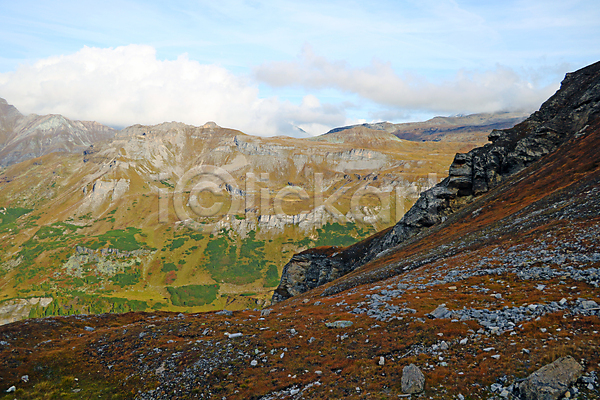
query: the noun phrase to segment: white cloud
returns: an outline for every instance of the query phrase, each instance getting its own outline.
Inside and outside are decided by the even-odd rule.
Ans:
[[[416,110],[440,113],[491,112],[505,110],[535,110],[558,88],[557,84],[538,86],[535,76],[528,80],[508,67],[497,65],[495,69],[486,71],[473,71],[461,70],[457,72],[453,79],[435,83],[415,74],[398,75],[389,63],[373,61],[370,66],[363,68],[353,68],[344,62],[328,60],[315,54],[309,46],[305,46],[299,59],[289,62],[274,62],[263,64],[255,69],[256,79],[275,87],[296,86],[313,89],[335,89],[354,94],[394,110]]]
[[[23,112],[34,112],[40,114],[59,113],[73,119],[94,120],[113,126],[126,126],[134,124],[154,124],[172,120],[198,125],[210,121],[248,133],[267,136],[280,134],[297,135],[299,131],[293,126],[299,126],[314,135],[345,122],[344,110],[326,104],[322,105],[316,97],[307,97],[300,106],[273,98],[260,98],[257,85],[233,74],[221,66],[201,64],[188,58],[185,54],[174,60],[158,60],[154,47],[143,45],[130,45],[116,48],[94,48],[86,47],[73,54],[42,59],[31,65],[21,65],[15,71],[0,74],[0,95]]]

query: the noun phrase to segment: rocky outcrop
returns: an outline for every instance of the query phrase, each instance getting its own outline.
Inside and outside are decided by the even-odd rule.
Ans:
[[[293,256],[284,269],[280,284],[273,296],[273,301],[277,302],[302,293],[328,282],[338,276],[339,272],[336,268],[336,264],[335,259],[329,257],[336,252],[334,247],[326,247],[324,248],[313,248],[300,253]]]
[[[82,278],[87,270],[92,268],[97,276],[111,277],[118,273],[123,272],[137,264],[147,260],[144,259],[153,253],[149,250],[140,249],[131,251],[122,251],[118,249],[106,248],[95,250],[79,246],[77,246],[76,250],[62,266],[64,270],[68,275]]]
[[[584,369],[572,356],[567,356],[558,359],[552,363],[541,368],[532,374],[524,381],[520,384],[519,388],[522,400],[556,400],[562,397],[566,393],[570,386],[576,382],[582,374]]]
[[[415,204],[393,228],[355,245],[325,257],[311,258],[313,253],[306,253],[301,264],[297,264],[294,257],[284,268],[281,283],[273,297],[273,301],[280,301],[298,294],[298,288],[311,289],[328,281],[324,277],[337,277],[351,271],[383,255],[425,229],[441,223],[460,208],[497,186],[510,177],[554,151],[562,144],[574,137],[585,134],[587,127],[600,116],[600,61],[580,70],[566,75],[559,90],[525,121],[510,129],[493,131],[489,137],[490,143],[464,154],[457,154],[449,170],[449,176],[436,186],[422,193]],[[311,272],[301,273],[300,268],[308,268]],[[316,281],[311,280],[315,275],[323,278]],[[296,282],[297,278],[305,281]],[[292,268],[295,274],[290,274]]]
[[[99,179],[93,183],[89,192],[86,185],[83,190],[83,191],[86,196],[79,209],[80,213],[84,213],[93,210],[95,210],[102,206],[108,199],[113,203],[126,194],[130,186],[130,181],[126,179],[110,180],[103,180]]]
[[[3,325],[28,318],[31,310],[34,306],[45,307],[49,305],[53,300],[51,297],[33,297],[35,298],[19,299],[11,299],[0,304],[0,325]]]
[[[346,249],[334,247],[321,247],[310,249],[295,255],[284,267],[280,283],[272,298],[273,302],[279,302],[291,297],[315,288],[346,274],[352,270],[353,266],[358,264],[371,242],[389,231],[388,229],[373,236]]]
[[[401,381],[402,391],[408,394],[415,394],[423,392],[425,384],[425,379],[424,375],[418,367],[414,364],[411,364],[403,368]]]

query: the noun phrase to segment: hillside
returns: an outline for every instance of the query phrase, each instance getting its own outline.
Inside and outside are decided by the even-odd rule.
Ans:
[[[582,134],[595,120],[598,112],[594,101],[598,96],[595,84],[598,78],[595,66],[591,66],[573,75],[568,75],[562,85],[560,90],[542,105],[540,110],[515,127],[502,131],[492,131],[489,138],[491,142],[482,147],[476,148],[465,154],[457,154],[449,170],[449,176],[434,187],[422,193],[416,203],[393,228],[347,248],[328,252],[324,250],[310,251],[298,255],[289,262],[284,269],[281,283],[274,295],[274,300],[279,301],[333,280],[389,253],[391,249],[443,222],[463,207],[485,194],[508,178],[552,152],[574,136]]]
[[[473,144],[402,141],[391,135],[376,142],[361,136],[341,144],[283,137],[267,138],[256,137],[210,123],[197,127],[175,122],[151,126],[135,125],[114,133],[112,138],[92,143],[76,152],[61,151],[13,164],[0,172],[0,324],[28,317],[90,313],[162,310],[189,312],[255,307],[269,302],[286,262],[297,252],[325,244],[348,245],[392,224],[413,204],[420,192],[439,182],[455,152],[471,150]],[[216,203],[224,206],[207,216],[201,213]],[[59,116],[47,116],[45,120],[75,123]],[[6,105],[6,115],[20,115],[17,110]],[[206,184],[206,190],[194,189]]]
[[[491,144],[456,157],[448,179],[426,192],[399,223],[355,245],[337,248],[323,247],[299,254],[331,258],[352,248],[358,256],[346,259],[361,264],[344,275],[265,309],[192,314],[156,313],[131,313],[114,315],[55,317],[18,322],[0,327],[0,353],[5,365],[0,371],[0,381],[6,389],[15,386],[4,398],[38,398],[42,397],[167,399],[175,398],[279,399],[290,398],[396,398],[411,395],[431,399],[548,398],[598,399],[598,384],[600,313],[600,162],[597,151],[600,144],[600,62],[567,76],[559,91],[525,122],[512,129],[494,132]],[[433,208],[421,206],[442,188],[458,190]],[[432,217],[427,224],[409,225],[411,215],[423,216],[424,209]],[[497,171],[485,176],[486,188],[479,183],[479,171]],[[372,256],[369,250],[383,244],[389,246]],[[416,228],[404,237],[398,233],[410,227]]]

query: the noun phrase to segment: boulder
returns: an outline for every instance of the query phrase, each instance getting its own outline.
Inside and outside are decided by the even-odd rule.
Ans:
[[[402,376],[401,381],[402,390],[404,393],[411,394],[421,393],[424,390],[425,380],[424,374],[421,371],[416,365],[411,364],[403,368]]]
[[[340,320],[341,321],[328,322],[324,324],[329,328],[345,328],[349,327],[353,325],[353,323],[352,321],[348,321]]]
[[[429,314],[428,315],[429,318],[436,319],[440,319],[449,318],[452,316],[452,312],[448,309],[446,308],[445,304],[442,304]]]
[[[552,363],[545,366],[533,373],[524,381],[519,386],[521,397],[524,400],[556,400],[562,397],[566,393],[570,386],[576,382],[583,372],[584,368],[571,356],[567,356],[558,359]]]

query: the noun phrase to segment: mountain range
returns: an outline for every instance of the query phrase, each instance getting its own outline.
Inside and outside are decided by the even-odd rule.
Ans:
[[[437,183],[447,172],[447,167],[456,151],[468,151],[477,144],[469,142],[418,142],[399,139],[388,132],[369,130],[356,135],[349,132],[331,143],[329,135],[308,139],[254,137],[210,122],[199,127],[173,122],[150,126],[136,125],[117,131],[94,123],[73,121],[58,115],[24,117],[12,106],[4,104],[1,117],[6,138],[0,173],[0,324],[32,316],[159,309],[185,312],[254,307],[269,302],[286,262],[297,252],[319,245],[348,245],[394,223],[415,201],[419,193]],[[223,202],[223,209],[210,216],[201,216],[198,209]],[[212,185],[210,190],[194,190],[198,184]]]
[[[592,399],[599,398],[597,369],[600,364],[600,196],[600,62],[566,75],[560,89],[532,115],[512,128],[492,131],[487,144],[460,152],[450,159],[446,178],[420,193],[413,205],[397,222],[353,244],[315,247],[294,254],[284,268],[272,304],[262,308],[195,313],[149,312],[110,313],[37,318],[0,326],[0,382],[8,392],[3,398],[120,398],[153,399],[188,398],[265,399],[409,398]],[[134,162],[130,135],[114,155],[108,148],[82,155],[78,165]],[[42,217],[31,220],[30,212],[14,218],[12,229],[35,232],[37,244],[21,246],[34,249],[60,233],[41,229]],[[138,146],[140,159],[167,160],[150,147]],[[135,140],[144,141],[155,127],[135,127]],[[95,239],[107,253],[114,234]],[[87,259],[94,253],[92,242],[76,251]],[[171,143],[178,143],[179,130],[166,130]],[[145,231],[132,234],[135,240],[150,239],[151,231]],[[245,151],[256,152],[265,145],[246,144]],[[190,136],[205,134],[198,128],[189,128]],[[366,153],[349,152],[346,162]],[[60,235],[67,231],[77,229],[61,224]],[[170,290],[181,299],[186,293]],[[387,176],[380,171],[376,182]],[[122,251],[154,251],[146,248]]]

